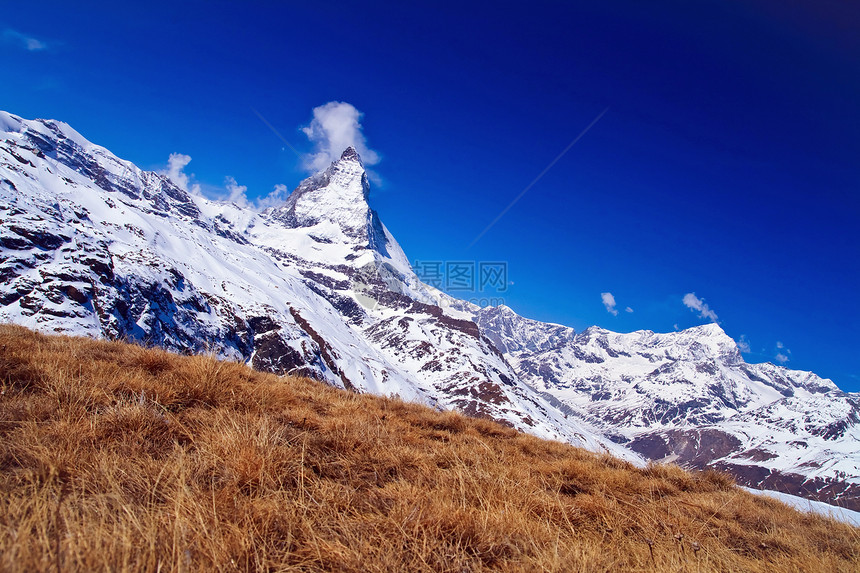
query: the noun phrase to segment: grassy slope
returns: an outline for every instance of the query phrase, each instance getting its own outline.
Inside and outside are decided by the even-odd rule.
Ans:
[[[283,379],[205,357],[185,357],[125,344],[39,335],[17,326],[0,327],[0,570],[201,570],[474,571],[492,569],[511,571],[829,571],[860,571],[860,538],[856,529],[818,516],[800,514],[772,500],[745,493],[715,473],[689,474],[671,465],[638,469],[616,459],[518,433],[496,424],[389,399],[340,391],[307,379]]]

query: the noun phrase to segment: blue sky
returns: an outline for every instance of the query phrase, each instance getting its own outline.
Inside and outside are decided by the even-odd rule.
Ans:
[[[306,160],[315,147],[302,130],[313,120],[313,109],[329,102],[348,102],[359,111],[367,147],[379,155],[372,203],[413,261],[506,261],[511,285],[500,296],[521,315],[583,328],[595,324],[618,331],[671,331],[716,319],[733,338],[749,343],[748,362],[775,361],[833,378],[844,390],[860,391],[860,102],[860,7],[851,2],[715,1],[685,2],[534,2],[523,3],[227,2],[18,2],[0,11],[0,108],[28,118],[49,117],[67,121],[91,140],[148,169],[165,169],[171,152],[192,157],[185,170],[209,194],[224,193],[230,176],[254,199],[283,184],[292,190],[307,173]],[[597,123],[475,244],[470,243],[607,107]],[[257,116],[257,112],[298,152],[298,156]]]

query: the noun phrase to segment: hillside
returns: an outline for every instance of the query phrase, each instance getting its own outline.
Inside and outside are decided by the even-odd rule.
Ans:
[[[122,343],[40,335],[18,326],[0,326],[0,569],[7,571],[62,570],[144,570],[529,571],[856,571],[860,566],[860,531],[817,515],[799,513],[777,502],[745,493],[717,472],[687,473],[674,466],[637,467],[618,459],[527,435],[497,424],[398,400],[344,391],[304,378],[279,377],[204,356],[184,356]]]

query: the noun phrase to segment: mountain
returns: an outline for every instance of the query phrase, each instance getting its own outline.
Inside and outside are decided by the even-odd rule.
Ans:
[[[860,395],[841,392],[832,381],[804,372],[768,364],[745,364],[736,343],[715,323],[666,334],[642,331],[622,335],[595,326],[575,335],[571,329],[521,318],[507,307],[480,309],[474,318],[484,334],[495,342],[521,379],[535,389],[556,399],[566,412],[602,431],[606,436],[652,460],[675,462],[692,467],[712,467],[728,471],[744,484],[857,507],[860,494]]]
[[[857,395],[840,392],[830,380],[768,364],[746,365],[735,344],[716,324],[674,333],[614,333],[594,327],[582,332],[521,317],[505,306],[484,308],[453,298],[420,281],[405,254],[368,202],[370,187],[360,156],[350,147],[329,168],[303,181],[283,205],[260,211],[199,197],[176,186],[163,174],[143,171],[89,141],[63,122],[25,119],[0,111],[0,319],[49,332],[135,340],[180,352],[207,353],[247,363],[260,371],[308,376],[349,390],[400,397],[495,420],[536,435],[611,453],[641,465],[645,459],[674,461],[694,467],[722,467],[747,485],[771,488],[860,509],[860,434]]]
[[[493,343],[481,334],[463,304],[424,284],[414,274],[403,251],[368,204],[369,183],[359,156],[351,147],[325,171],[305,180],[282,206],[259,212],[191,195],[160,174],[144,171],[89,142],[65,123],[41,120],[27,121],[10,114],[0,115],[0,204],[2,260],[0,266],[0,319],[49,332],[130,339],[181,352],[212,352],[221,357],[244,361],[262,371],[309,376],[352,391],[391,395],[498,420],[531,433],[614,454],[640,463],[642,458],[565,415],[519,379]]]

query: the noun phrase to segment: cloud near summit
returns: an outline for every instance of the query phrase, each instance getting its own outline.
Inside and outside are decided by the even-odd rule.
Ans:
[[[714,323],[718,323],[718,317],[717,315],[702,298],[697,297],[693,291],[689,293],[685,294],[682,300],[683,304],[693,311],[699,311],[699,318],[706,318],[710,320]]]
[[[377,164],[380,159],[379,154],[368,147],[360,121],[363,114],[350,103],[333,101],[313,109],[313,120],[302,131],[314,146],[313,152],[302,156],[303,167],[313,172],[324,170],[334,161],[338,159],[346,148],[352,146],[358,151],[365,167]],[[179,188],[192,194],[214,200],[234,203],[240,207],[259,211],[282,204],[290,194],[287,186],[279,184],[268,194],[249,199],[247,187],[238,183],[232,176],[226,176],[223,185],[203,185],[197,181],[193,173],[186,172],[186,168],[191,161],[191,156],[180,153],[171,153],[166,167],[160,172]],[[380,184],[380,177],[368,168],[367,173],[373,183]]]
[[[614,297],[611,292],[602,292],[601,295],[601,300],[605,307],[607,311],[614,316],[618,316],[618,311],[616,308],[616,302]]]
[[[170,153],[167,168],[160,172],[165,176],[177,187],[193,195],[224,202],[231,202],[240,207],[260,211],[283,204],[289,194],[287,187],[281,184],[275,185],[273,190],[267,195],[251,200],[247,196],[248,187],[239,184],[234,177],[230,176],[225,177],[223,187],[215,186],[207,186],[205,190],[201,184],[195,180],[195,175],[186,173],[185,169],[192,159],[189,155],[178,153]]]
[[[304,167],[311,171],[319,171],[328,167],[332,161],[338,160],[345,149],[350,146],[354,147],[360,155],[365,166],[376,165],[380,159],[378,153],[370,149],[367,145],[360,121],[363,114],[352,105],[346,102],[332,101],[313,109],[313,118],[310,124],[301,130],[314,145],[314,151],[304,157]]]

